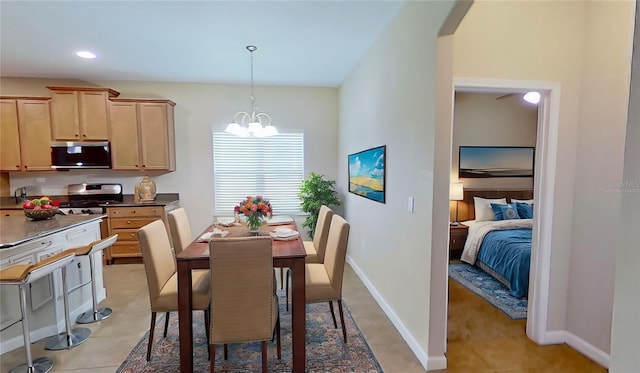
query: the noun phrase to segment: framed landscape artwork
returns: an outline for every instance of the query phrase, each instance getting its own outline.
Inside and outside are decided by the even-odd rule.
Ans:
[[[381,203],[385,203],[385,168],[386,146],[381,146],[348,155],[349,192]]]
[[[481,178],[504,177],[533,177],[534,163],[534,147],[496,146],[460,146],[459,151],[459,178]]]

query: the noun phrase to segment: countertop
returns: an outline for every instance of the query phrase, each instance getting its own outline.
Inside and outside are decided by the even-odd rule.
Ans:
[[[133,194],[127,195],[123,195],[123,203],[107,204],[101,204],[100,207],[125,207],[148,206],[166,206],[179,201],[179,193],[159,193],[154,201],[135,203]],[[0,209],[9,210],[22,210],[22,202],[16,204],[14,197],[0,197]],[[70,199],[65,195],[60,196],[48,196],[54,201],[67,201]],[[38,198],[38,196],[29,196],[28,199]]]
[[[6,216],[0,218],[0,249],[8,248],[36,239],[93,221],[98,221],[106,217],[106,215],[71,215],[67,216],[59,215],[55,215],[52,219],[36,221],[33,221],[27,217],[17,216]]]

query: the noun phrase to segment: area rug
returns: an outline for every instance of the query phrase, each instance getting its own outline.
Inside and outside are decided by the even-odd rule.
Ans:
[[[465,287],[484,299],[513,319],[527,319],[527,306],[528,302],[527,298],[517,298],[510,295],[507,287],[479,268],[465,263],[453,263],[449,265],[449,276]]]
[[[307,372],[382,372],[382,369],[354,320],[347,306],[343,301],[348,343],[343,343],[337,307],[336,312],[338,328],[334,328],[328,303],[307,304],[306,333],[306,364]],[[167,337],[163,338],[164,317],[158,319],[154,333],[154,339],[150,362],[146,361],[148,332],[141,340],[115,373],[168,373],[179,372],[178,313],[172,312]],[[235,373],[261,371],[261,355],[260,342],[247,344],[228,344],[228,360],[224,361],[222,345],[216,349],[216,372]],[[284,297],[280,298],[282,359],[278,361],[276,353],[276,341],[268,342],[268,372],[292,372],[291,312],[284,309]],[[207,357],[207,345],[202,312],[194,312],[194,372],[209,372],[210,363]]]

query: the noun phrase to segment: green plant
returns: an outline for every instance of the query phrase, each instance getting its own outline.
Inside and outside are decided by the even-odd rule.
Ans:
[[[302,201],[301,207],[303,211],[309,214],[302,225],[307,231],[308,235],[313,238],[318,217],[319,211],[322,205],[331,206],[340,206],[341,202],[338,197],[335,189],[335,181],[325,179],[323,175],[318,175],[312,172],[309,179],[301,181],[300,189],[298,196]]]

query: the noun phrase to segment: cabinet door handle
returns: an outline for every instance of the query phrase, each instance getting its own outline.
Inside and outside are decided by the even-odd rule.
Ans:
[[[20,165],[16,165],[16,168],[19,169],[20,167]]]

